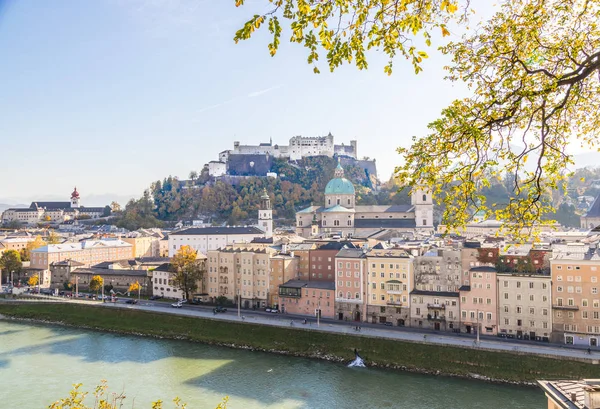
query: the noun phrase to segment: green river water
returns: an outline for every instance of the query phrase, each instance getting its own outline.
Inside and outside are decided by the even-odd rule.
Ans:
[[[130,408],[135,398],[135,409],[149,409],[152,401],[160,399],[167,402],[177,395],[189,404],[189,408],[214,408],[223,396],[229,396],[229,409],[287,408],[405,408],[414,409],[461,408],[545,408],[544,394],[538,389],[489,384],[481,382],[368,368],[348,368],[341,364],[210,346],[188,342],[119,335],[60,327],[0,321],[0,408],[11,409],[45,408],[60,397],[66,397],[73,383],[82,383],[87,391],[106,378],[112,391],[125,390],[127,397],[125,408]]]

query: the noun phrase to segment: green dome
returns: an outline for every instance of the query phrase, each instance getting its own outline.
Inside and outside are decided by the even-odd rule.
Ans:
[[[348,194],[355,195],[355,190],[353,185],[348,179],[342,178],[335,178],[330,180],[326,186],[325,190],[325,194]]]

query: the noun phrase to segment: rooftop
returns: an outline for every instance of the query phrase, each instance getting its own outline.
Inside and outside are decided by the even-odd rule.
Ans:
[[[71,274],[75,275],[80,274],[91,274],[103,276],[114,276],[121,275],[143,277],[148,277],[148,270],[139,270],[117,269],[93,268],[76,268]]]
[[[544,391],[547,397],[553,401],[556,407],[567,409],[595,409],[586,405],[586,394],[596,394],[600,393],[600,379],[588,379],[579,381],[567,380],[556,380],[552,381],[544,380],[538,380],[538,384]]]
[[[212,227],[190,228],[183,230],[171,233],[170,235],[227,235],[235,234],[242,235],[248,234],[249,235],[264,236],[264,232],[256,227],[252,226],[226,226],[224,227]]]

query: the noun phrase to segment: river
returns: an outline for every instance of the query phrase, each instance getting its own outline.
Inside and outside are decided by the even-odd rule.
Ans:
[[[188,342],[119,335],[46,325],[34,325],[0,320],[0,408],[44,408],[59,398],[67,396],[73,383],[84,383],[84,390],[90,390],[105,378],[112,390],[118,392],[125,389],[129,409],[134,398],[136,409],[149,409],[151,401],[161,399],[167,403],[176,395],[189,404],[189,409],[214,408],[223,396],[229,395],[229,409],[276,408],[280,409],[305,408],[407,408],[411,409],[462,408],[545,408],[544,394],[538,389],[489,384],[481,382],[368,368],[348,368],[341,364],[204,345]]]

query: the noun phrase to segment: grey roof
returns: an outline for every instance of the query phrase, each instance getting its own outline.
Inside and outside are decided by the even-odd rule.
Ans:
[[[335,282],[317,281],[295,280],[289,280],[289,281],[279,286],[279,287],[296,288],[303,288],[333,290],[335,289]]]
[[[343,248],[337,253],[336,258],[364,258],[366,257],[366,253],[361,249],[355,248]]]
[[[234,234],[253,234],[259,236],[264,235],[264,232],[256,227],[251,226],[247,227],[241,226],[226,226],[224,227],[213,227],[191,228],[171,233],[171,235],[211,235]]]
[[[321,250],[340,250],[344,248],[356,248],[356,247],[352,242],[346,241],[330,241],[318,247],[318,248],[312,251]]]
[[[71,208],[71,203],[69,202],[32,202],[30,205],[30,209],[34,209],[37,207],[36,206],[45,208],[49,210],[52,209],[60,210],[61,209]]]
[[[586,388],[598,390],[598,380],[583,380],[579,381],[575,380],[555,380],[551,381],[545,380],[539,380],[538,383],[544,391],[558,407],[566,409],[588,409],[585,403],[585,392]]]
[[[355,207],[357,213],[367,212],[372,213],[380,213],[409,212],[413,210],[414,206],[412,205],[366,205],[360,206],[360,205]]]
[[[67,260],[60,261],[51,263],[51,266],[69,266],[73,267],[82,266],[85,264],[74,260],[67,259]]]
[[[416,223],[415,219],[410,218],[404,219],[369,219],[355,218],[354,225],[355,228],[378,228],[382,229],[389,228],[416,228]]]
[[[432,296],[451,297],[459,297],[459,292],[436,291],[414,290],[409,294],[414,295],[427,295]]]
[[[464,285],[459,288],[459,291],[470,291],[471,289],[472,288],[468,285]]]
[[[70,274],[94,274],[102,276],[119,275],[133,276],[142,277],[148,277],[148,270],[127,270],[129,269],[122,270],[116,269],[94,268],[77,268]]]
[[[171,272],[171,264],[169,263],[164,263],[154,269],[154,271],[167,272]]]

